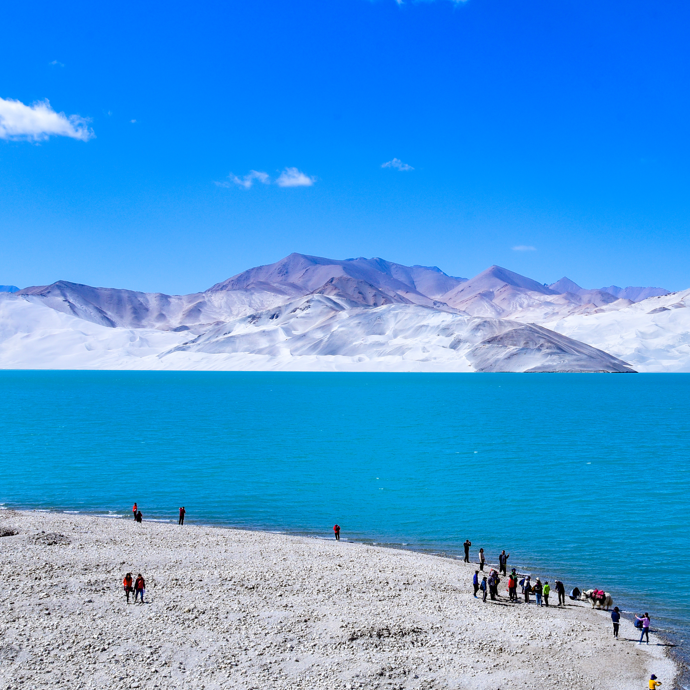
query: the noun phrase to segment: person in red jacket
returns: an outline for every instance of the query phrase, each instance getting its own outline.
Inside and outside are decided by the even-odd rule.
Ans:
[[[133,586],[133,581],[131,573],[127,573],[123,580],[124,592],[125,590],[127,604],[129,604],[130,593],[134,591]]]
[[[337,524],[335,524],[333,528],[335,537],[335,539],[339,541],[340,539],[340,526]]]
[[[138,596],[142,604],[144,603],[145,583],[143,576],[139,573],[135,582],[135,604]]]
[[[179,517],[178,524],[183,526],[185,517],[186,511],[185,507],[180,507],[179,510]]]
[[[135,518],[135,522],[137,518],[138,507],[136,502],[135,502],[132,509],[134,520]]]

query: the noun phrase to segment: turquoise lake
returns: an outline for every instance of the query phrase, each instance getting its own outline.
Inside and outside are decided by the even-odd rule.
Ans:
[[[332,538],[332,524],[339,522],[344,538],[457,555],[466,537],[473,541],[472,557],[481,545],[493,564],[503,547],[511,554],[509,564],[551,580],[560,577],[568,588],[604,587],[625,610],[649,610],[656,627],[685,640],[690,628],[688,572],[690,471],[690,375],[230,373],[174,372],[0,372],[0,415],[2,475],[0,501],[7,507],[55,509],[130,516],[131,504],[137,500],[145,519],[175,519],[179,505],[187,507],[187,521],[300,533]]]

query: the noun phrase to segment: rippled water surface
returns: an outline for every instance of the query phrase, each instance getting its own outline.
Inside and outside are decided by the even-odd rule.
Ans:
[[[1,501],[10,506],[127,514],[136,499],[146,518],[175,518],[179,505],[186,506],[189,522],[218,523],[330,536],[333,522],[341,524],[344,537],[456,553],[466,537],[485,548],[491,563],[503,547],[511,553],[510,563],[551,579],[559,575],[568,586],[606,588],[624,607],[647,607],[657,622],[684,637],[690,625],[688,572],[690,471],[690,375],[350,374],[137,372],[0,372]]]

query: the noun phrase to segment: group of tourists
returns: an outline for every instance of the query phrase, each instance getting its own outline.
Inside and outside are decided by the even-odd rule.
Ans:
[[[144,604],[145,586],[145,581],[142,575],[138,574],[135,581],[133,578],[132,573],[126,573],[126,574],[123,580],[124,592],[125,590],[127,604],[130,604],[130,594],[134,593],[134,602],[135,604],[139,598],[140,603]]]

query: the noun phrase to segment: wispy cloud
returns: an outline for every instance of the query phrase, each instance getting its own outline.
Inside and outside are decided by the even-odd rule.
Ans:
[[[57,67],[65,67],[64,63],[61,62],[57,60],[52,60],[49,64],[49,65]]]
[[[295,167],[286,167],[276,181],[276,184],[281,187],[295,187],[312,186],[315,181],[315,177],[310,177],[300,171]]]
[[[526,251],[536,251],[536,247],[532,246],[524,245],[513,246],[513,251],[525,252]]]
[[[380,166],[383,168],[389,168],[396,169],[400,171],[411,171],[415,169],[408,164],[403,162],[397,158],[393,158],[392,160],[385,163]]]
[[[0,139],[13,140],[43,141],[52,136],[64,136],[85,141],[95,137],[93,130],[88,127],[89,120],[78,115],[72,115],[68,116],[63,113],[57,113],[52,109],[48,100],[40,101],[28,106],[17,100],[0,98]]]
[[[256,181],[268,185],[274,183],[281,187],[293,187],[312,186],[317,179],[314,177],[310,177],[300,171],[295,167],[286,167],[274,182],[266,172],[251,170],[248,174],[241,177],[230,173],[226,181],[215,182],[216,186],[227,188],[238,186],[244,189],[250,189]]]
[[[231,173],[228,175],[229,181],[217,182],[215,184],[221,187],[229,188],[234,186],[238,186],[247,189],[251,188],[256,180],[264,184],[270,184],[270,179],[267,173],[259,171],[251,170],[250,173],[242,177],[239,177]]]

